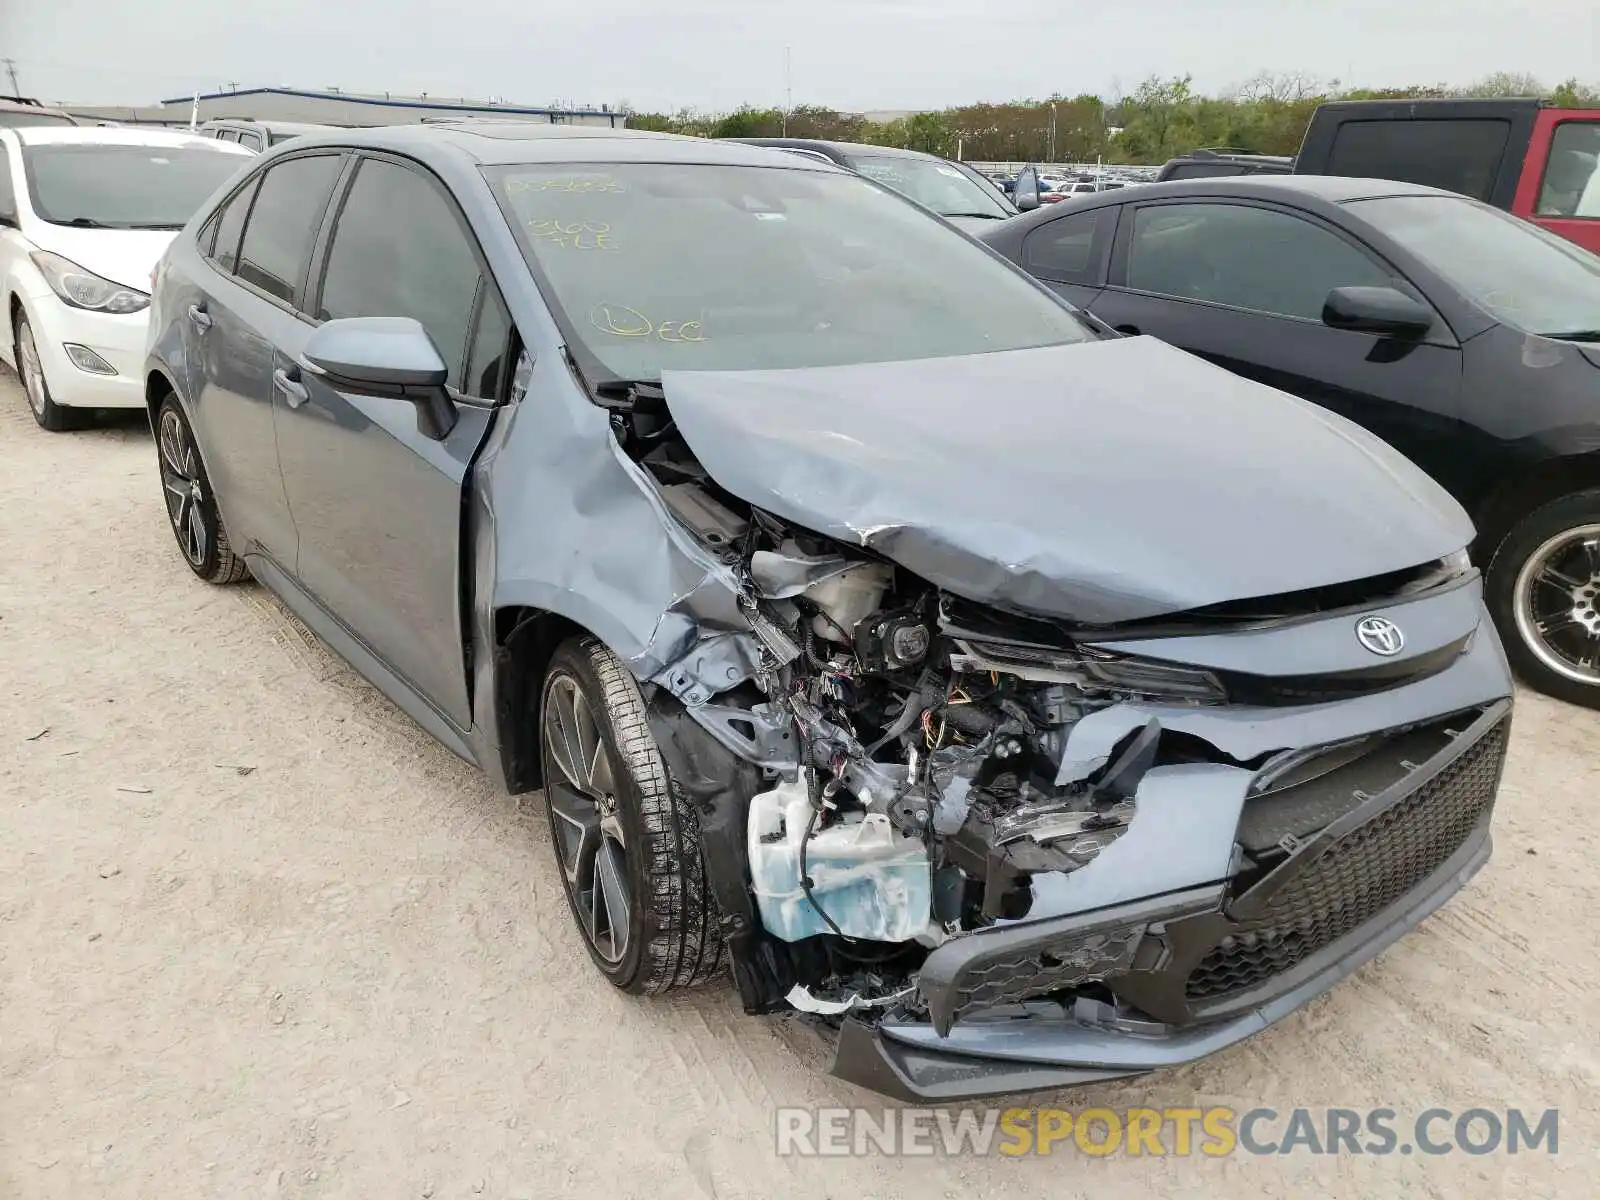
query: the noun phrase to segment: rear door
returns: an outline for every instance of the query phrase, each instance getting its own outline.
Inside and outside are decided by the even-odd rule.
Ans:
[[[208,253],[211,274],[200,297],[185,311],[186,339],[202,366],[191,415],[231,535],[245,553],[264,553],[283,563],[293,563],[297,539],[281,481],[272,417],[274,344],[297,337],[306,320],[298,310],[309,264],[312,243],[345,157],[334,151],[282,159],[249,182],[219,215]]]
[[[1106,266],[1114,238],[1118,206],[1109,205],[1087,210],[1067,211],[1030,229],[1021,244],[1021,266],[1079,308],[1090,308],[1104,285]]]
[[[1600,254],[1600,111],[1547,109],[1540,112],[1513,212],[1576,244]]]
[[[459,423],[442,442],[419,434],[416,408],[408,401],[344,394],[297,365],[311,326],[278,343],[276,428],[284,482],[300,539],[296,572],[302,585],[370,650],[460,730],[472,725],[465,657],[462,543],[464,481],[500,394],[511,340],[509,318],[464,217],[444,186],[422,167],[399,158],[362,157],[347,185],[321,251],[311,310],[316,320],[373,316],[407,316],[422,323],[449,367]]]
[[[1125,333],[1153,335],[1246,377],[1302,397],[1366,426],[1438,476],[1448,475],[1449,463],[1441,461],[1441,438],[1454,432],[1462,379],[1461,350],[1441,317],[1422,341],[1402,341],[1325,326],[1320,317],[1328,291],[1341,286],[1396,286],[1426,303],[1421,293],[1372,252],[1344,232],[1296,210],[1236,200],[1188,199],[1123,205],[1107,287],[1089,307],[1094,314]]]

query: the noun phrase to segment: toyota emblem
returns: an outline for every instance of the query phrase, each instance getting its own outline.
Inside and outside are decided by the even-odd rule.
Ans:
[[[1356,629],[1358,639],[1365,648],[1377,655],[1388,657],[1399,653],[1404,645],[1404,637],[1399,627],[1387,618],[1379,616],[1368,616],[1358,622]]]

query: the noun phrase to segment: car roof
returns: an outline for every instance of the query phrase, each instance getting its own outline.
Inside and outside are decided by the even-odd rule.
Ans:
[[[296,150],[321,144],[385,149],[418,156],[445,150],[461,154],[484,166],[545,163],[691,163],[703,165],[745,165],[830,172],[840,169],[830,164],[800,156],[775,157],[770,150],[738,142],[601,126],[555,125],[529,121],[470,120],[348,130],[308,136],[293,143]]]
[[[831,150],[844,156],[898,157],[920,159],[936,159],[934,155],[899,147],[820,139],[786,138],[764,138],[731,139],[751,145],[782,148]]]
[[[54,144],[87,145],[125,145],[167,147],[195,146],[249,156],[250,151],[190,132],[125,126],[24,126],[7,129],[8,133],[17,138],[24,146]]]
[[[1143,183],[1118,190],[1130,194],[1108,197],[1104,192],[1075,203],[1074,208],[1092,207],[1104,203],[1120,204],[1166,197],[1196,196],[1275,197],[1339,204],[1355,200],[1395,196],[1434,196],[1458,198],[1456,193],[1422,185],[1392,180],[1354,177],[1302,175],[1243,175]],[[1054,211],[1065,211],[1068,201],[1053,206]]]
[[[304,134],[325,132],[335,130],[340,127],[325,124],[268,120],[260,120],[252,118],[216,118],[204,122],[200,128],[226,128],[231,127],[263,129],[271,133],[285,133]]]

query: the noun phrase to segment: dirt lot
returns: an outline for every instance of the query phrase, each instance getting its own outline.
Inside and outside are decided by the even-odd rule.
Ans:
[[[592,971],[568,919],[541,819],[490,788],[302,632],[258,585],[219,589],[196,582],[177,557],[159,503],[151,441],[138,420],[67,436],[37,431],[12,376],[0,378],[0,1067],[0,1197],[494,1197],[576,1195],[675,1197],[1238,1196],[1592,1196],[1600,1109],[1600,968],[1595,826],[1600,805],[1600,716],[1524,695],[1490,864],[1469,892],[1333,994],[1249,1044],[1182,1072],[1052,1097],[1065,1106],[1444,1106],[1562,1108],[1561,1154],[1480,1157],[1084,1158],[1069,1149],[1046,1159],[779,1159],[773,1152],[775,1106],[874,1104],[876,1099],[807,1069],[806,1048],[777,1025],[743,1017],[727,985],[671,1002],[637,1002],[611,993]]]

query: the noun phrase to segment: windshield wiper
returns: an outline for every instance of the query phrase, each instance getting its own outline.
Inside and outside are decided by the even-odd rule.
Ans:
[[[948,212],[940,214],[947,218],[956,217],[1005,220],[1007,215],[990,212]]]
[[[1600,329],[1581,329],[1569,331],[1541,333],[1541,336],[1555,340],[1563,340],[1590,343],[1600,343]]]
[[[79,216],[66,219],[54,219],[51,223],[72,227],[100,229],[118,228],[118,226],[85,216]]]

